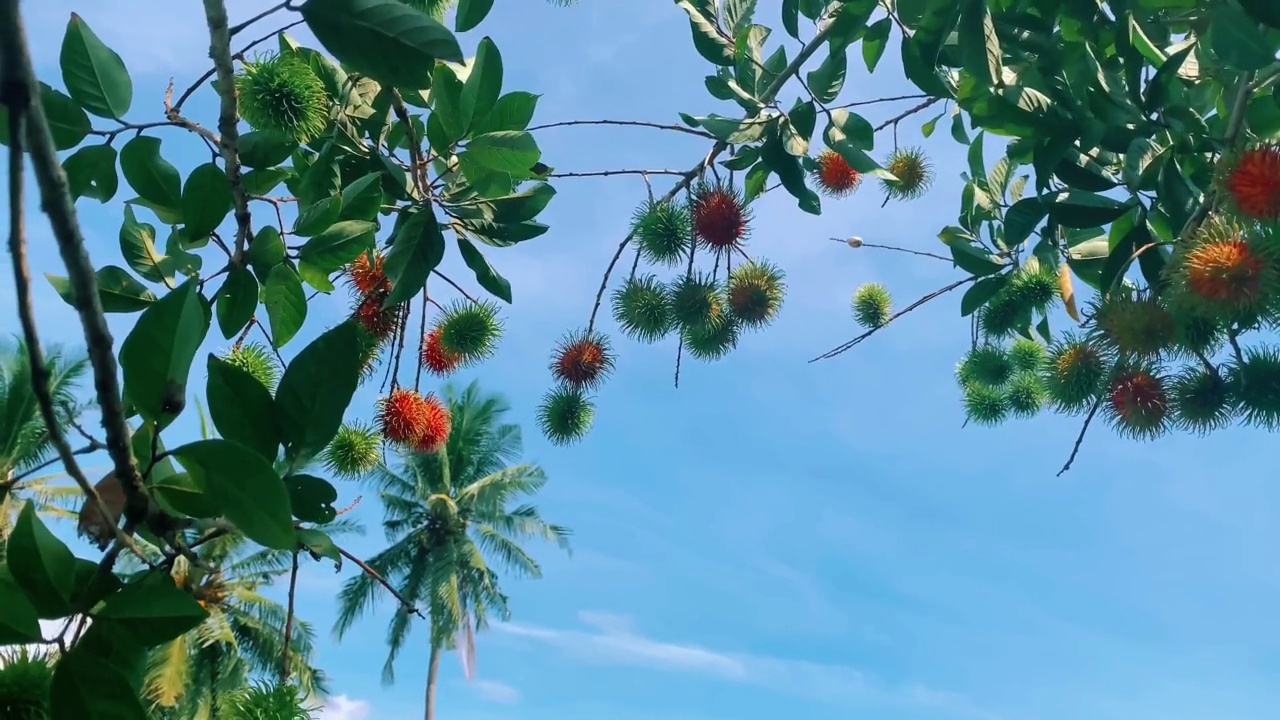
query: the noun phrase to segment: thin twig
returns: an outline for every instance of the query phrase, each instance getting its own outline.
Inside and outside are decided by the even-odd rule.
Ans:
[[[686,171],[667,169],[615,169],[612,170],[552,173],[546,176],[552,178],[575,178],[621,176],[626,175],[639,175],[643,176],[658,175],[683,176]]]
[[[878,132],[893,125],[896,129],[896,125],[907,118],[928,108],[942,100],[941,98],[931,98],[885,121],[879,125],[873,128],[873,132]]]
[[[850,247],[865,247],[890,250],[940,260],[949,263],[954,263],[954,259],[932,253],[893,246],[876,244],[863,242],[860,242],[855,246]],[[836,238],[831,238],[831,240],[848,245],[849,241]]]
[[[281,10],[288,9],[292,9],[292,3],[288,0],[266,10],[247,20],[237,24],[229,29],[229,36],[233,36],[246,29],[255,23]]]
[[[975,275],[955,282],[937,290],[927,294],[893,315],[883,324],[872,328],[851,340],[807,362],[812,363],[822,360],[832,358],[845,352],[857,345],[898,319],[925,304],[961,286],[979,280]]]
[[[832,106],[830,110],[843,109],[910,100],[917,100],[930,97],[926,94],[917,93],[908,95],[889,97],[863,101],[858,101],[836,106]]]
[[[426,615],[400,593],[380,574],[366,563],[342,547],[335,545],[340,555],[354,563],[365,573],[377,582],[393,596],[401,605],[404,610],[426,620]]]
[[[529,132],[545,129],[573,126],[600,125],[621,126],[642,127],[682,133],[710,139],[716,139],[710,133],[680,125],[659,123],[643,121],[613,120],[575,120],[550,123],[527,128]]]
[[[241,264],[245,247],[249,240],[251,232],[251,215],[241,177],[241,167],[239,157],[238,103],[235,79],[235,70],[230,47],[230,34],[225,3],[221,0],[203,0],[210,39],[210,56],[213,60],[220,99],[218,127],[221,135],[220,150],[231,189],[237,233],[232,261],[237,267]]]
[[[0,483],[0,486],[15,487],[19,482],[32,476],[48,467],[61,461],[61,457],[53,457],[31,468],[24,472],[13,477],[6,483]],[[106,445],[94,440],[93,444],[74,450],[71,454],[77,456],[94,453],[100,450],[105,449]]]
[[[1091,423],[1101,406],[1103,399],[1100,395],[1085,418],[1068,459],[1064,465],[1056,475],[1057,477],[1061,476],[1071,468],[1080,450],[1085,437]]]
[[[288,681],[290,673],[290,649],[295,617],[295,606],[299,568],[299,552],[296,548],[292,554],[292,560],[287,599],[287,612],[283,635],[283,645],[281,663],[280,680],[283,684]]]
[[[180,95],[178,100],[174,105],[175,110],[180,112],[186,101],[205,83],[215,76],[216,68],[211,68],[204,73]],[[245,54],[254,47],[275,37],[294,27],[304,24],[304,20],[298,20],[252,41],[236,53],[235,57],[243,58]]]
[[[458,284],[447,276],[437,270],[433,269],[432,273],[443,280],[458,292],[465,298],[474,304],[481,304],[478,300],[470,294]]]

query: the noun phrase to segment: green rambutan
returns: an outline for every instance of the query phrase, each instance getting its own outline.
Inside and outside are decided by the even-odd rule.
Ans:
[[[1121,354],[1138,358],[1151,359],[1173,346],[1177,338],[1175,321],[1168,309],[1149,293],[1114,293],[1101,302],[1095,301],[1093,314],[1099,339]]]
[[[725,311],[718,285],[710,275],[700,272],[695,272],[678,279],[671,284],[668,294],[673,322],[683,328],[696,328],[716,322],[723,318]]]
[[[1020,371],[1040,371],[1046,357],[1045,347],[1039,342],[1030,338],[1018,337],[1012,343],[1008,352],[1015,368]]]
[[[934,168],[922,149],[914,147],[895,149],[888,158],[884,166],[896,179],[881,179],[882,187],[889,199],[906,201],[921,198],[930,188],[934,179]]]
[[[991,339],[1007,338],[1020,333],[1032,325],[1032,309],[1028,306],[1019,304],[1016,299],[1001,291],[978,311],[978,323],[984,337]]]
[[[1265,242],[1256,242],[1249,238],[1246,227],[1216,218],[1204,224],[1189,243],[1180,245],[1171,265],[1175,301],[1201,315],[1228,320],[1233,320],[1256,314],[1275,298],[1280,287],[1280,273],[1273,245]]]
[[[241,117],[254,129],[274,132],[302,143],[309,142],[323,133],[329,122],[330,100],[321,81],[307,63],[292,54],[264,55],[253,62],[244,62],[235,80]]]
[[[1280,354],[1275,347],[1261,346],[1243,350],[1243,362],[1231,364],[1227,369],[1227,376],[1239,401],[1243,419],[1247,424],[1272,431],[1280,427]]]
[[[378,464],[381,458],[382,439],[377,430],[370,425],[361,421],[352,421],[341,426],[338,432],[326,447],[321,457],[324,468],[337,477],[350,480],[358,479],[372,471]]]
[[[1047,392],[1043,380],[1037,373],[1030,371],[1024,371],[1017,374],[1009,383],[1005,391],[1006,403],[1011,414],[1017,417],[1028,418],[1035,416],[1045,405],[1047,398]]]
[[[692,190],[689,206],[693,224],[694,235],[700,244],[719,256],[726,256],[743,247],[748,235],[751,213],[738,189],[727,182],[717,181],[711,183],[701,183]]]
[[[1169,393],[1172,406],[1174,421],[1179,427],[1203,436],[1225,427],[1231,423],[1236,400],[1230,383],[1217,372],[1198,366],[1189,366],[1171,380]]]
[[[1007,398],[1000,389],[978,384],[973,384],[964,388],[963,403],[966,415],[968,419],[978,425],[993,426],[1001,424],[1007,417],[1010,411]]]
[[[1205,354],[1212,355],[1225,339],[1225,328],[1221,323],[1213,319],[1185,312],[1175,313],[1175,333],[1173,349],[1192,357]]]
[[[1058,409],[1068,412],[1076,412],[1093,403],[1101,389],[1107,374],[1108,363],[1102,352],[1097,346],[1069,334],[1052,344],[1044,365],[1043,376],[1048,397]]]
[[[48,654],[25,647],[10,648],[0,651],[0,716],[6,720],[48,720],[50,716],[50,695],[53,673],[52,657]]]
[[[888,290],[884,285],[874,282],[868,282],[857,288],[852,297],[851,305],[855,321],[860,325],[868,329],[879,328],[888,323],[892,315],[892,298]]]
[[[669,334],[673,324],[666,287],[653,275],[642,275],[629,279],[613,292],[612,299],[613,316],[624,334],[639,341],[653,343]]]
[[[766,326],[775,318],[782,304],[785,292],[784,274],[781,269],[764,260],[751,260],[733,268],[729,275],[726,292],[730,313],[741,327],[754,329]]]
[[[489,301],[455,300],[446,307],[434,325],[440,330],[439,342],[442,350],[457,356],[469,364],[483,361],[492,355],[502,334],[503,328],[499,318],[497,305]]]
[[[599,385],[614,368],[615,360],[608,338],[599,332],[590,330],[568,334],[562,339],[553,354],[549,369],[558,381],[571,387],[589,390]]]
[[[1059,286],[1058,273],[1055,269],[1037,265],[1036,269],[1024,269],[1014,273],[1001,292],[1015,305],[1042,312],[1059,299]]]
[[[223,355],[223,360],[251,375],[273,394],[281,374],[279,361],[273,352],[265,346],[256,342],[248,342],[232,348]]]
[[[1007,383],[1014,374],[1016,367],[1010,353],[1002,347],[992,344],[985,344],[972,347],[957,366],[957,379],[963,387],[975,384],[998,388]]]
[[[594,403],[578,388],[562,385],[546,393],[537,411],[536,421],[545,437],[555,445],[567,445],[581,439],[589,430],[593,422],[595,414]]]
[[[682,328],[681,335],[684,346],[689,355],[697,359],[710,362],[722,358],[736,347],[740,336],[740,329],[735,319],[730,316],[723,316],[716,321],[699,326]]]
[[[1113,427],[1118,433],[1136,439],[1152,439],[1164,433],[1170,424],[1170,400],[1166,381],[1152,365],[1136,364],[1120,367],[1110,380],[1104,409]]]
[[[688,206],[670,201],[648,201],[637,210],[632,220],[632,229],[641,254],[645,259],[654,264],[672,267],[676,266],[689,257],[693,240],[692,219]]]

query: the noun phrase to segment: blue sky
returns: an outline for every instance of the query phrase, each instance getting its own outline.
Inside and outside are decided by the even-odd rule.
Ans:
[[[882,208],[874,185],[809,217],[782,193],[758,200],[750,252],[784,266],[791,290],[779,322],[715,365],[685,361],[679,390],[672,388],[674,345],[641,346],[619,339],[619,371],[600,393],[596,429],[576,448],[552,448],[531,427],[537,400],[550,384],[545,359],[560,334],[585,324],[599,278],[645,189],[639,178],[564,180],[544,218],[554,229],[537,241],[489,255],[516,288],[501,354],[471,375],[509,398],[526,431],[526,455],[545,466],[551,481],[539,501],[547,517],[577,532],[573,558],[539,548],[545,579],[511,584],[515,620],[478,638],[479,679],[467,684],[454,657],[444,661],[438,708],[446,720],[760,720],[783,717],[901,720],[1260,720],[1280,713],[1280,572],[1273,561],[1280,496],[1263,466],[1273,437],[1235,429],[1205,440],[1179,435],[1142,445],[1120,440],[1098,423],[1070,474],[1055,478],[1079,427],[1075,420],[1044,417],[995,429],[965,428],[950,370],[968,343],[968,323],[958,318],[958,294],[929,305],[845,356],[809,366],[805,360],[857,334],[848,307],[850,292],[868,279],[885,282],[902,305],[960,276],[945,263],[838,245],[826,239],[857,234],[867,241],[937,251],[936,232],[956,217],[965,150],[941,131],[925,142],[918,135],[926,114],[900,128],[903,144],[923,142],[936,161],[940,181],[924,200]],[[503,2],[481,31],[494,37],[506,61],[506,87],[543,94],[535,122],[606,118],[677,122],[676,113],[735,112],[704,94],[706,64],[693,52],[684,13],[662,0],[586,0],[570,10],[525,0]],[[131,0],[89,3],[48,0],[24,5],[40,74],[58,86],[57,51],[69,12],[75,9],[126,60],[135,80],[134,122],[161,119],[163,88],[172,74],[181,88],[206,68],[200,4]],[[323,630],[319,661],[334,678],[327,720],[418,717],[427,660],[423,632],[401,657],[396,686],[379,685],[388,603],[339,645],[327,638],[341,576],[318,564],[303,574],[299,613]],[[545,161],[562,171],[616,168],[688,168],[707,150],[698,138],[638,129],[566,128],[538,132]],[[115,238],[127,189],[110,205],[81,201],[81,217],[95,263],[120,263]],[[891,51],[873,80],[853,56],[846,102],[909,93]],[[77,342],[80,336],[71,310],[40,280],[37,311],[45,342]],[[36,273],[63,273],[46,226],[33,217],[29,238]],[[346,311],[342,293],[315,306],[293,352]],[[203,159],[197,140],[171,129],[163,135],[166,157],[187,169]],[[380,547],[376,501],[370,495],[354,513],[373,530],[349,546],[364,555]],[[0,281],[0,333],[17,333],[11,284]],[[259,0],[230,0],[233,23],[270,4]],[[370,416],[376,387],[359,393],[349,416]],[[212,122],[211,92],[188,105],[190,116]],[[759,17],[775,26],[780,2],[761,0]],[[871,107],[865,116],[876,123],[907,107]],[[132,319],[115,315],[112,326],[121,339]],[[359,487],[342,485],[344,503],[362,494]],[[171,432],[194,435],[190,417]],[[215,330],[206,349],[226,348]]]

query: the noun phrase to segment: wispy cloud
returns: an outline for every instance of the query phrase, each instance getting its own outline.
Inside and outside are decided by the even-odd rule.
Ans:
[[[510,705],[519,702],[521,695],[517,689],[504,683],[488,680],[476,680],[471,685],[473,689],[482,699],[491,702]]]
[[[369,720],[373,717],[372,708],[367,701],[352,699],[345,695],[337,695],[329,699],[320,711],[317,720]]]
[[[996,720],[997,716],[985,711],[964,696],[927,687],[921,684],[891,685],[854,667],[759,655],[724,652],[694,645],[663,641],[644,636],[637,631],[629,617],[605,613],[583,612],[578,616],[588,630],[557,629],[513,623],[497,624],[493,628],[507,634],[558,648],[569,656],[593,663],[649,668],[657,671],[694,674],[725,681],[751,685],[775,692],[842,706],[861,705],[871,702],[907,707],[928,708],[950,718],[965,718],[971,720]]]

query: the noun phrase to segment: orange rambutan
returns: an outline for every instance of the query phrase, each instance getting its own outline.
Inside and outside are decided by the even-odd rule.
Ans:
[[[346,269],[349,285],[362,295],[369,295],[376,292],[390,290],[390,283],[384,272],[382,255],[375,251],[363,253],[354,260]]]
[[[599,384],[613,368],[614,362],[613,354],[606,337],[594,331],[588,331],[568,335],[561,341],[554,354],[550,367],[552,373],[559,380],[574,388],[589,389]]]
[[[376,420],[383,435],[392,442],[412,446],[427,432],[433,419],[430,409],[424,398],[414,391],[403,388],[394,388],[388,396],[379,400]]]
[[[1113,424],[1118,431],[1131,436],[1141,438],[1152,438],[1162,433],[1166,427],[1169,419],[1170,401],[1165,381],[1154,371],[1141,366],[1121,369],[1112,379],[1108,389],[1107,403]]]
[[[421,399],[421,406],[425,420],[412,444],[415,451],[426,453],[434,453],[443,448],[447,442],[451,431],[451,412],[445,403],[437,396],[433,394],[429,394]]]
[[[1273,144],[1262,144],[1244,150],[1230,164],[1225,174],[1224,185],[1236,208],[1241,214],[1256,220],[1280,220],[1280,146]]]
[[[862,180],[861,173],[851,167],[845,158],[835,151],[829,149],[824,151],[816,158],[816,166],[812,174],[815,181],[821,191],[828,196],[837,198],[844,197],[856,191],[860,185]]]
[[[353,312],[354,318],[367,333],[374,338],[385,338],[394,333],[398,326],[399,316],[399,307],[383,308],[386,297],[384,292],[375,292],[362,298],[357,304]]]
[[[461,355],[451,352],[442,346],[441,339],[443,329],[437,325],[423,339],[421,349],[421,359],[423,364],[431,373],[441,376],[450,374],[460,366],[463,359]]]
[[[1174,269],[1179,295],[1177,299],[1202,315],[1223,320],[1233,320],[1256,309],[1273,297],[1280,281],[1280,273],[1272,245],[1246,236],[1244,229],[1231,222],[1214,219],[1204,225],[1192,240],[1184,245],[1175,256]]]
[[[751,217],[740,193],[727,183],[717,182],[713,184],[703,184],[692,193],[691,208],[694,233],[701,244],[718,254],[727,253],[741,246],[747,237]]]

